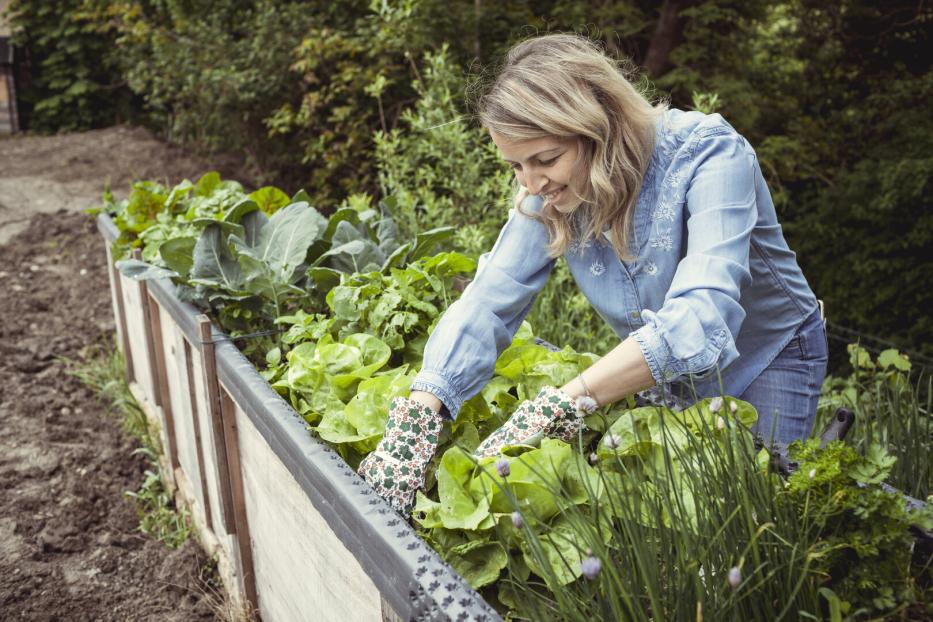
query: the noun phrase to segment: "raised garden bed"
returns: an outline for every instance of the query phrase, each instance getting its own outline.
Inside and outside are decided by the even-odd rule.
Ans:
[[[218,331],[196,308],[178,299],[169,280],[134,281],[121,275],[110,262],[110,245],[119,233],[109,216],[101,215],[97,223],[106,243],[118,337],[127,362],[127,370],[134,395],[160,430],[167,468],[181,501],[189,507],[197,531],[207,551],[217,556],[226,587],[236,603],[254,608],[264,620],[335,619],[384,620],[499,620],[498,614],[347,466],[339,454],[308,434],[304,422],[258,373],[227,336]]]

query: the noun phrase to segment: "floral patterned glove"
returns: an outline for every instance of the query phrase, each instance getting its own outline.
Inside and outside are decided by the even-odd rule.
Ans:
[[[535,399],[522,402],[506,423],[492,433],[480,444],[475,453],[479,457],[486,457],[498,455],[504,447],[517,444],[537,445],[544,436],[571,442],[583,427],[583,416],[592,411],[596,403],[587,397],[576,400],[555,387],[545,386],[540,391]]]
[[[407,398],[396,397],[392,400],[385,431],[375,450],[364,458],[357,471],[392,507],[405,516],[409,516],[416,492],[424,483],[426,466],[436,451],[443,422],[442,416],[428,406]]]

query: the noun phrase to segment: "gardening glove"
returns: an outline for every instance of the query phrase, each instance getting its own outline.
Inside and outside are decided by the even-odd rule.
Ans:
[[[375,450],[364,458],[357,471],[370,486],[395,509],[407,518],[410,514],[416,492],[424,483],[426,469],[437,448],[443,422],[442,416],[428,406],[407,398],[397,397],[392,400],[385,431]]]
[[[540,391],[535,399],[523,401],[508,420],[499,428],[492,433],[480,444],[475,453],[477,457],[486,457],[498,455],[505,446],[520,444],[537,446],[543,437],[556,438],[570,443],[584,426],[583,417],[595,408],[595,402],[590,398],[583,398],[576,400],[555,387],[545,386]]]

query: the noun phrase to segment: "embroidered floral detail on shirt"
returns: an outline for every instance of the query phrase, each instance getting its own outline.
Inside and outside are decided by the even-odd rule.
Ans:
[[[582,254],[585,249],[592,246],[592,241],[590,237],[584,240],[582,240],[578,237],[573,238],[568,247],[568,251],[573,254]]]
[[[597,260],[591,264],[589,269],[592,275],[596,277],[600,276],[604,273],[606,269],[604,265],[601,261]]]
[[[651,247],[669,252],[673,250],[673,240],[671,232],[671,228],[665,228],[663,229],[659,227],[656,231],[656,235],[652,239],[650,243]]]
[[[650,276],[655,276],[658,272],[658,267],[655,263],[651,261],[646,261],[644,269],[646,274]]]
[[[685,182],[686,178],[685,172],[681,170],[677,170],[673,172],[664,180],[663,185],[670,188],[674,189],[678,188]]]
[[[676,218],[676,214],[672,204],[668,201],[662,201],[657,207],[651,218],[655,221],[665,220],[673,222]]]

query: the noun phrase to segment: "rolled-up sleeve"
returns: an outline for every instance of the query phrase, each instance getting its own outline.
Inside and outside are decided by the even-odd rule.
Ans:
[[[749,263],[750,239],[757,220],[754,152],[741,137],[729,128],[717,128],[696,136],[688,162],[691,170],[686,197],[686,252],[678,265],[671,285],[660,308],[655,312],[645,310],[641,315],[646,324],[632,334],[641,348],[655,381],[659,384],[668,383],[686,376],[703,379],[726,367],[739,356],[734,342],[746,315],[740,303],[742,291],[751,281]]]
[[[492,376],[498,356],[510,343],[537,296],[546,283],[555,261],[546,254],[548,235],[543,224],[513,209],[492,250],[481,257],[475,278],[462,294],[461,298],[450,306],[439,321],[425,347],[422,369],[411,385],[412,390],[427,391],[437,396],[455,419],[464,401],[476,394]],[[530,196],[522,206],[527,211],[537,211],[541,205],[539,197]]]

